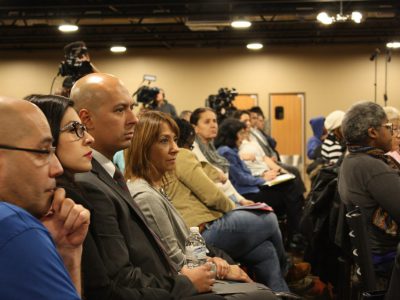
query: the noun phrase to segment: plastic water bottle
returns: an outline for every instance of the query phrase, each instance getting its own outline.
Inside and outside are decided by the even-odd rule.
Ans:
[[[185,248],[186,264],[188,268],[194,268],[204,264],[207,262],[207,256],[208,250],[206,246],[205,242],[199,231],[199,227],[190,227],[190,233],[185,243]]]

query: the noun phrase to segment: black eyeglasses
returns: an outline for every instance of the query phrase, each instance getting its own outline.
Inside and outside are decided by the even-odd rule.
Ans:
[[[11,150],[28,152],[32,153],[41,154],[42,160],[44,164],[49,163],[51,159],[51,157],[55,154],[56,148],[57,147],[49,147],[49,149],[39,149],[23,148],[5,145],[0,145],[0,149]]]
[[[64,127],[60,129],[60,132],[74,132],[78,138],[83,138],[85,133],[87,130],[86,126],[82,124],[77,121],[74,121],[68,124]]]

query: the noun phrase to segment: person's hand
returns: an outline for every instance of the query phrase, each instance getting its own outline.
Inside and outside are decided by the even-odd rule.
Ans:
[[[219,257],[211,257],[209,261],[215,264],[216,268],[216,278],[219,279],[224,279],[227,275],[230,269],[230,267],[229,263],[225,260]]]
[[[52,206],[50,210],[41,220],[43,224],[49,231],[58,249],[63,249],[67,248],[71,249],[80,247],[85,239],[90,223],[90,212],[81,205],[76,204],[72,199],[65,197],[65,190],[59,187],[54,193]]]
[[[270,170],[263,173],[263,178],[267,181],[275,179],[279,173],[279,171],[277,170]]]
[[[226,182],[228,178],[225,174],[221,172],[219,177],[219,181],[222,183],[225,183]]]
[[[230,270],[227,275],[225,279],[229,280],[233,280],[238,281],[250,283],[254,281],[237,265],[230,265]]]
[[[256,158],[254,153],[240,153],[240,157],[241,159],[247,161],[245,160],[250,161],[255,161]]]
[[[211,291],[211,287],[215,282],[215,272],[211,272],[211,265],[206,263],[198,267],[190,269],[186,266],[185,266],[181,269],[181,273],[189,278],[199,293],[207,292]]]
[[[251,205],[254,204],[254,201],[249,200],[245,199],[243,199],[239,201],[240,205],[245,206]]]

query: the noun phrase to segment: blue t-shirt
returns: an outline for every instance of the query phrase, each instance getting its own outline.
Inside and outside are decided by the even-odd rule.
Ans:
[[[47,299],[68,300],[76,300],[80,299],[65,267],[62,260],[57,251],[53,241],[47,229],[34,217],[24,210],[14,205],[0,201],[0,300],[43,300]]]

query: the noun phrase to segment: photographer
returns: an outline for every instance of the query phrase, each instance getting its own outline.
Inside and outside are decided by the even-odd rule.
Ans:
[[[174,105],[170,104],[165,98],[165,94],[163,89],[159,89],[159,91],[155,99],[152,104],[152,108],[155,110],[170,114],[173,117],[177,117],[176,109],[175,109]]]

